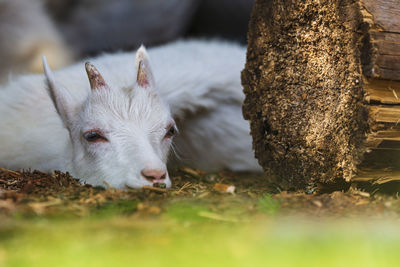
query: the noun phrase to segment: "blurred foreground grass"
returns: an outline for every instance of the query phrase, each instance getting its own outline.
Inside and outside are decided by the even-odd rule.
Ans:
[[[217,214],[210,210],[209,206],[193,200],[182,200],[169,204],[163,213],[156,215],[137,216],[131,211],[137,208],[137,202],[126,202],[121,205],[105,207],[86,217],[66,218],[35,216],[28,218],[6,218],[0,222],[0,266],[113,266],[285,266],[399,266],[400,258],[400,228],[397,221],[372,221],[366,218],[325,220],[298,217],[274,215],[279,206],[268,197],[259,200],[259,210],[254,214],[246,216],[236,210],[239,205],[234,205],[223,214]]]
[[[250,266],[400,266],[400,228],[398,224],[400,217],[400,188],[393,187],[395,194],[389,195],[377,192],[378,188],[369,193],[354,186],[347,190],[315,193],[282,191],[262,177],[224,173],[208,174],[187,168],[179,171],[174,177],[174,187],[168,190],[150,189],[121,191],[111,188],[106,190],[81,184],[67,174],[58,173],[51,175],[38,172],[16,172],[0,168],[0,266],[26,267],[85,266],[107,267],[132,266]],[[223,189],[232,186],[236,187],[235,194]]]

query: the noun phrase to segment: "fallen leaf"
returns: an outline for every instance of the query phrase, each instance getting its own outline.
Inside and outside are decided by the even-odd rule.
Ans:
[[[214,186],[214,190],[215,190],[222,193],[229,193],[233,194],[235,191],[235,187],[234,185],[224,184],[216,183]]]

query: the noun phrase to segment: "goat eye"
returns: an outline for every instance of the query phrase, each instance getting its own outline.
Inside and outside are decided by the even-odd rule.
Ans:
[[[176,131],[175,126],[171,126],[165,136],[165,138],[169,138],[173,137],[176,133]]]
[[[108,140],[97,132],[95,131],[89,131],[84,134],[84,138],[89,142],[103,142]]]

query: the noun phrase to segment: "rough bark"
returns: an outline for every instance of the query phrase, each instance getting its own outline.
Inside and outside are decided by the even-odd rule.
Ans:
[[[400,4],[398,0],[307,0],[303,1],[289,0],[256,0],[249,25],[247,63],[242,75],[242,80],[246,97],[243,109],[244,115],[250,122],[256,156],[263,167],[267,170],[272,170],[283,187],[303,188],[321,183],[332,183],[364,177],[366,168],[396,168],[400,140],[400,91],[397,97],[396,88],[400,90],[400,66]],[[377,159],[386,159],[378,163]]]

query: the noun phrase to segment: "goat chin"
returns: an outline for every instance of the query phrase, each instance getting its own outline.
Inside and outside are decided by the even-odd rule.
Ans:
[[[139,172],[146,167],[164,171],[171,139],[168,135],[172,122],[176,123],[180,133],[173,140],[174,152],[178,155],[170,161],[170,166],[184,165],[209,171],[216,171],[225,169],[237,171],[262,171],[253,155],[248,123],[242,117],[241,108],[244,97],[239,76],[245,62],[245,48],[235,44],[217,41],[180,41],[147,50],[151,64],[145,66],[144,71],[151,68],[151,72],[140,74],[143,58],[148,55],[143,51],[143,56],[133,53],[106,54],[90,60],[99,70],[102,76],[98,84],[107,83],[107,88],[99,90],[90,89],[83,61],[54,72],[55,85],[64,87],[69,100],[69,116],[66,120],[49,95],[44,75],[28,75],[18,77],[0,89],[0,166],[12,169],[36,169],[47,172],[54,170],[68,171],[84,181],[94,184],[101,184],[103,180],[109,184],[122,188],[126,183],[135,188],[150,184]],[[80,130],[90,124],[96,128],[98,122],[104,127],[110,127],[114,133],[107,144],[100,143],[87,145],[83,142]],[[139,76],[147,79],[154,76],[154,81],[137,80]],[[154,82],[155,89],[145,89],[148,85],[152,87]],[[112,160],[101,157],[108,154]],[[109,172],[114,177],[106,177]],[[104,129],[106,135],[109,129]]]

